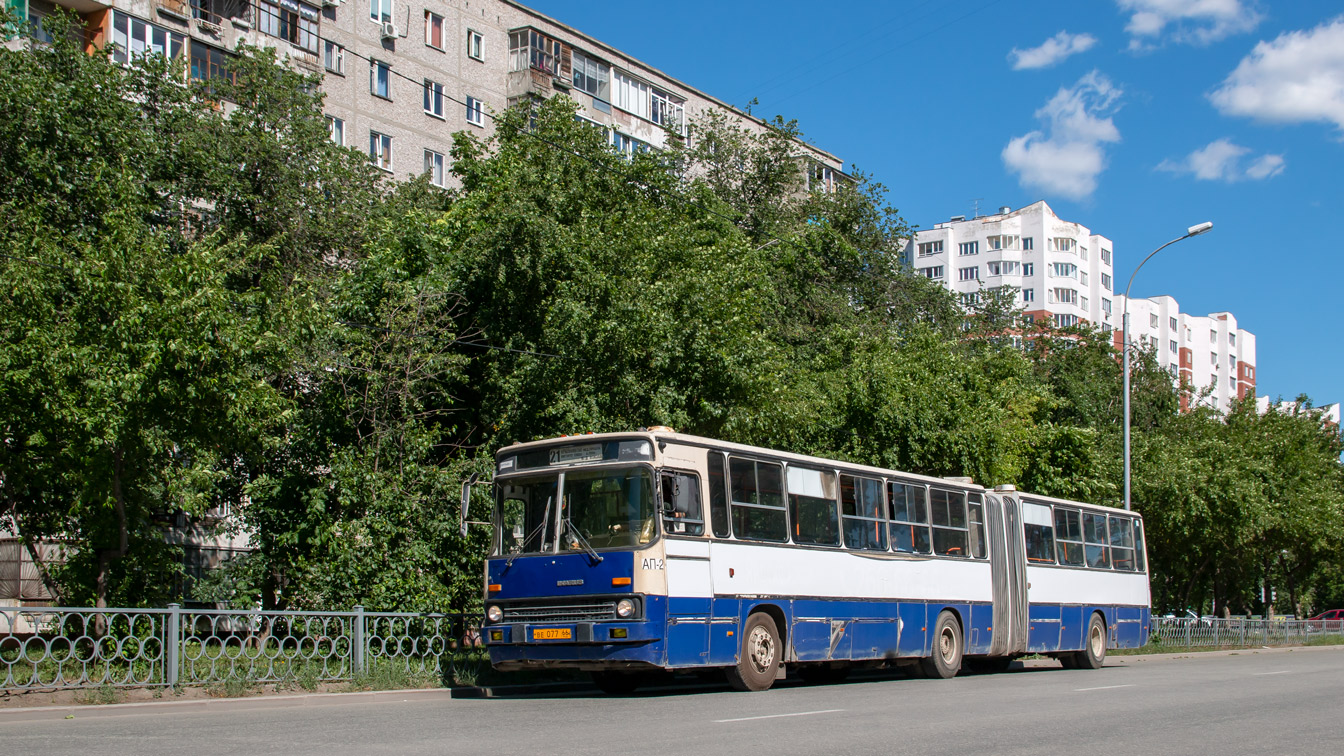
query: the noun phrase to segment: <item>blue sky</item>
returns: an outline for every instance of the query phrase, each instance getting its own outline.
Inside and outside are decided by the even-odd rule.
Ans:
[[[1308,394],[1318,405],[1344,400],[1344,344],[1338,334],[1344,266],[1344,3],[1317,0],[948,0],[717,2],[685,0],[679,3],[531,0],[528,4],[716,97],[740,106],[757,97],[756,115],[796,118],[808,139],[887,184],[891,202],[909,222],[925,228],[956,215],[1008,205],[1017,208],[1043,198],[1065,219],[1079,222],[1114,240],[1118,289],[1147,253],[1205,219],[1216,224],[1212,233],[1174,245],[1145,266],[1134,283],[1134,296],[1173,295],[1186,313],[1232,312],[1257,338],[1257,390],[1270,396]]]

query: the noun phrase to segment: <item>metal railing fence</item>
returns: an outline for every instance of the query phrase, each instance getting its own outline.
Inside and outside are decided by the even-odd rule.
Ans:
[[[237,681],[249,684],[294,683],[311,687],[318,683],[353,680],[376,672],[412,675],[450,681],[464,668],[478,669],[487,657],[479,639],[480,615],[365,612],[361,606],[347,612],[196,610],[171,604],[165,609],[104,609],[48,607],[0,607],[0,690],[68,689],[108,686],[133,687],[222,684]]]
[[[1331,635],[1344,635],[1344,620],[1305,620],[1226,618],[1187,618],[1153,617],[1151,627],[1151,643],[1180,648],[1263,645],[1287,645],[1304,643]]]

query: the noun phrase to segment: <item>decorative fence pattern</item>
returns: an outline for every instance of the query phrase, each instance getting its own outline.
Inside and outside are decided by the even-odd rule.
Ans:
[[[1262,645],[1288,645],[1305,643],[1313,639],[1333,635],[1344,635],[1344,620],[1279,620],[1232,618],[1169,618],[1153,617],[1150,642],[1178,648]]]
[[[371,613],[358,606],[351,612],[192,610],[171,603],[167,609],[0,608],[0,689],[14,690],[217,684],[227,682],[312,684],[355,679],[371,672],[390,669],[451,681],[462,667],[478,668],[486,658],[479,636],[480,616],[461,614]]]

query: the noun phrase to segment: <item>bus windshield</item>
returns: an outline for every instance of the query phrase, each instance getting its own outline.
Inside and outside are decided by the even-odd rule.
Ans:
[[[603,470],[579,470],[566,473],[562,496],[557,473],[501,481],[498,489],[500,542],[501,554],[537,553],[555,551],[554,539],[559,525],[559,551],[584,551],[584,541],[593,549],[631,547],[649,544],[654,539],[656,523],[651,475],[645,467],[631,467]]]

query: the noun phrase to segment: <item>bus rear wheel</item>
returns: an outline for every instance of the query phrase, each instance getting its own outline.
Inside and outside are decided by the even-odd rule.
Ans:
[[[1094,614],[1091,619],[1085,641],[1085,648],[1074,655],[1075,664],[1078,669],[1097,669],[1102,668],[1106,654],[1106,629],[1104,621],[1100,615]]]
[[[936,623],[931,656],[921,659],[921,667],[926,677],[946,679],[954,677],[960,670],[962,659],[962,639],[960,626],[952,612],[944,610],[939,615]]]
[[[781,659],[782,650],[778,630],[772,617],[762,612],[758,612],[749,616],[742,631],[742,645],[738,663],[726,670],[727,678],[733,688],[743,691],[765,691],[773,685]]]

